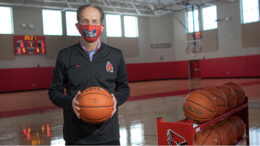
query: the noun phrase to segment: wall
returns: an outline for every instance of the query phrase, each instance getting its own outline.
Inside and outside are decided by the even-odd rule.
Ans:
[[[73,37],[62,35],[64,36],[45,36],[46,40],[47,47],[46,56],[34,55],[14,55],[13,44],[13,35],[0,34],[0,51],[1,49],[0,58],[1,62],[0,63],[0,68],[21,68],[36,67],[40,66],[41,67],[45,67],[54,66],[56,58],[57,52],[61,49],[69,46],[78,42],[79,37]],[[23,7],[13,7],[14,32],[14,35],[43,35],[42,20],[42,9]],[[33,24],[34,28],[31,29],[22,27],[22,24]]]
[[[156,17],[140,17],[138,18],[139,24],[139,56],[133,57],[126,57],[125,59],[127,63],[150,62],[164,62],[171,61],[175,60],[175,56],[174,51],[175,47],[173,33],[174,35],[172,15],[164,15],[166,16]],[[153,44],[163,44],[166,43],[170,43],[173,45],[169,48],[151,48],[152,43]]]
[[[185,34],[185,28],[177,21],[177,18],[181,20],[185,25],[185,14],[183,11],[177,13],[173,15],[174,21],[174,29],[175,35],[174,33],[175,42],[176,46],[175,47],[176,60],[191,60],[207,58],[232,57],[230,56],[244,56],[249,55],[260,54],[260,46],[249,47],[243,48],[242,27],[240,17],[240,10],[239,1],[229,2],[216,2],[217,8],[217,17],[223,19],[226,17],[230,17],[232,19],[229,21],[222,21],[218,22],[217,37],[218,45],[218,49],[214,51],[207,51],[199,53],[193,54],[188,54],[185,52],[186,46],[186,38],[182,35]],[[207,50],[212,50],[207,48],[201,48]],[[250,24],[245,24],[248,25]]]

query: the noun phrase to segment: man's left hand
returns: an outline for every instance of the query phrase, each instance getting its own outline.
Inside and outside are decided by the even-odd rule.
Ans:
[[[111,94],[113,98],[114,103],[113,107],[113,111],[111,115],[111,118],[113,116],[117,109],[116,106],[117,108],[117,101],[114,94]]]

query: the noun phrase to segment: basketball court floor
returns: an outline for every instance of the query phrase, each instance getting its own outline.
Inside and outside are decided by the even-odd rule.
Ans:
[[[185,118],[183,112],[182,107],[185,97],[189,90],[189,80],[162,80],[158,81],[135,82],[130,83],[131,92],[131,96],[128,101],[119,108],[119,116],[121,141],[121,145],[157,145],[157,125],[156,121],[157,117],[162,117],[163,121],[174,122],[181,120]],[[62,135],[62,127],[63,119],[62,110],[52,105],[48,98],[47,90],[39,90],[35,91],[31,91],[4,93],[0,93],[0,145],[64,145],[64,141]],[[231,81],[240,84],[244,89],[249,100],[249,121],[250,145],[260,145],[260,78],[243,78],[233,79],[207,79],[199,80],[198,83],[199,88],[214,87]]]

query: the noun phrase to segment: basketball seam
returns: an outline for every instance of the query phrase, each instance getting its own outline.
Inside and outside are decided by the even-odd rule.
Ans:
[[[216,105],[215,101],[211,98],[207,96],[207,95],[202,92],[197,92],[203,95],[209,99],[210,101],[211,99],[211,102],[215,103],[215,113],[217,110],[216,109]],[[210,111],[210,110],[209,109],[209,111]]]
[[[216,112],[216,108],[215,106],[215,111],[213,111],[199,104],[188,99],[185,101],[188,101],[197,105],[198,105],[211,112]]]
[[[230,104],[230,102],[235,99],[236,102],[236,99],[235,99],[235,94],[234,91],[233,92],[234,93],[233,96],[231,97],[231,92],[232,92],[231,90],[234,90],[231,87],[225,85],[226,88],[228,88],[228,91],[227,94],[228,96],[227,97],[231,97],[231,98],[227,98],[228,99],[228,107],[229,107],[229,109],[233,109],[233,106],[236,106],[237,105],[237,103],[236,104]],[[217,87],[219,89],[219,87]],[[220,89],[220,90],[222,90]],[[232,108],[231,108],[232,107]]]
[[[221,143],[222,146],[223,144],[222,139],[219,133],[219,131],[215,129],[216,132],[218,136]]]
[[[210,132],[206,137],[202,143],[201,145],[203,145],[209,136],[210,136],[211,132],[210,130]]]
[[[201,94],[208,98],[209,100],[213,101],[214,104],[215,102],[214,100],[203,93],[199,92]],[[215,106],[215,110],[216,112],[216,108]],[[216,105],[217,104],[215,104],[215,105]]]
[[[85,95],[83,96],[90,94],[101,94],[109,98],[110,100],[111,98],[112,97],[105,95],[107,94],[101,93],[88,93],[81,95],[81,96]]]
[[[96,120],[102,120],[108,118],[110,116],[105,116],[107,117],[99,119],[95,119],[83,118],[86,120],[93,122]],[[99,123],[99,122],[98,121],[98,123]]]
[[[184,109],[185,113],[190,115],[192,117],[199,119],[208,119],[209,120],[213,118],[203,118],[196,117],[192,115]],[[213,116],[214,119],[215,116]]]
[[[221,97],[215,94],[210,92],[210,94],[211,94],[216,97],[223,101],[225,104],[225,100]]]
[[[97,108],[110,107],[114,107],[112,106],[97,106],[99,107],[93,106],[80,106],[78,107],[87,108]]]

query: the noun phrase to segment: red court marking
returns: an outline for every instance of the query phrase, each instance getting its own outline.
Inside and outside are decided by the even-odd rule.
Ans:
[[[14,116],[16,116],[30,114],[44,112],[50,110],[54,110],[59,109],[58,107],[54,106],[47,106],[49,107],[44,107],[34,108],[26,109],[18,110],[10,111],[0,112],[0,118],[4,118]]]
[[[253,81],[251,82],[244,82],[239,84],[243,86],[248,86],[253,85],[260,84],[260,81]]]
[[[138,100],[145,99],[156,98],[161,97],[159,98],[169,96],[179,95],[188,94],[189,92],[188,88],[187,90],[182,90],[169,92],[159,93],[144,95],[137,96],[133,96],[129,97],[127,101]]]

